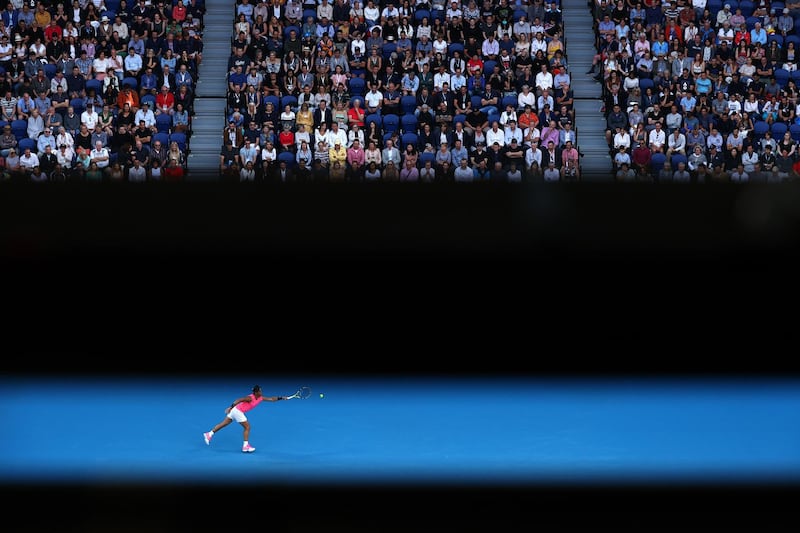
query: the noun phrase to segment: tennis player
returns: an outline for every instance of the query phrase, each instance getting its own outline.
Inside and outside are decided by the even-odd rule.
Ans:
[[[235,400],[225,411],[227,416],[211,430],[203,434],[206,445],[209,445],[214,434],[235,420],[243,426],[243,443],[242,452],[248,453],[256,450],[249,443],[249,439],[250,425],[245,413],[254,408],[263,401],[273,402],[287,399],[282,396],[276,396],[266,397],[262,395],[262,391],[260,385],[255,385],[250,395]]]

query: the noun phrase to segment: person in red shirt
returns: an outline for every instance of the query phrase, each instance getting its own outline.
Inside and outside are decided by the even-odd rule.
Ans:
[[[182,0],[178,0],[176,5],[172,8],[172,17],[176,22],[181,23],[186,19],[187,10]]]
[[[363,128],[365,125],[365,112],[361,105],[361,100],[357,98],[353,101],[352,107],[348,111],[348,123],[351,128],[354,124],[359,126],[359,128]]]
[[[683,44],[683,30],[682,28],[675,18],[670,18],[665,26],[664,33],[668,42],[672,43],[676,38],[679,43]]]
[[[632,152],[631,157],[635,171],[641,176],[645,175],[649,173],[649,167],[651,159],[651,152],[646,143],[640,143]]]
[[[167,86],[165,84],[156,97],[156,107],[155,114],[159,114],[166,113],[172,115],[174,112],[175,100],[174,96]]]
[[[294,151],[295,143],[295,136],[291,129],[291,125],[287,123],[284,127],[283,131],[279,135],[279,143],[282,147],[284,151]]]
[[[166,167],[163,168],[163,172],[164,180],[168,182],[177,182],[182,180],[185,174],[184,169],[176,160],[170,159]]]
[[[129,83],[124,83],[122,90],[118,93],[116,101],[119,110],[123,109],[126,103],[128,104],[132,112],[138,111],[140,102],[138,94]]]
[[[532,110],[531,106],[527,105],[523,113],[519,115],[517,123],[518,123],[518,126],[524,130],[530,127],[536,127],[539,122],[539,118]]]
[[[49,44],[53,39],[54,35],[58,35],[58,37],[63,36],[63,32],[62,28],[58,24],[55,18],[52,18],[49,24],[45,27],[44,32],[45,39]]]
[[[477,54],[474,54],[472,58],[467,62],[467,68],[469,73],[473,74],[478,72],[482,72],[484,65],[484,63]]]

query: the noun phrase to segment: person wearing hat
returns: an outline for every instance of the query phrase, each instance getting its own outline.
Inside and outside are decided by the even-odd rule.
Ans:
[[[0,157],[7,157],[12,149],[16,149],[18,145],[18,141],[12,130],[10,124],[5,124],[0,135]]]
[[[777,17],[776,28],[776,32],[783,36],[785,38],[786,36],[791,34],[794,28],[794,20],[790,13],[790,9],[785,7],[782,11],[781,15]]]
[[[155,129],[156,121],[154,112],[151,108],[149,101],[145,100],[146,101],[140,101],[140,108],[136,111],[135,116],[135,123],[138,124],[143,120],[145,125],[148,128]]]
[[[37,141],[37,154],[40,158],[48,146],[54,151],[56,147],[56,138],[52,131],[51,127],[46,126],[43,132],[38,136]]]
[[[333,141],[333,146],[329,148],[328,155],[329,162],[332,167],[336,165],[337,163],[343,167],[346,165],[347,155],[347,151],[345,147],[338,138]]]
[[[716,26],[721,27],[725,22],[729,22],[733,14],[731,10],[731,5],[727,3],[716,13]]]

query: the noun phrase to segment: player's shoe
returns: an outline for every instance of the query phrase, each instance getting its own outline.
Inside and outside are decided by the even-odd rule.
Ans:
[[[254,452],[255,450],[255,448],[251,446],[248,444],[249,445],[244,446],[243,445],[242,452],[249,453]]]
[[[213,435],[209,432],[203,434],[204,439],[206,444],[209,445]]]

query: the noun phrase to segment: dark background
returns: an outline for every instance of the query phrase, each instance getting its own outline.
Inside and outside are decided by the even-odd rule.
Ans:
[[[554,186],[290,187],[162,184],[154,186],[4,186],[0,192],[0,261],[3,283],[5,373],[74,376],[164,375],[182,377],[279,373],[373,375],[466,375],[795,376],[798,186],[755,187]],[[348,531],[398,531],[442,529],[532,527],[624,530],[749,528],[779,530],[778,523],[795,527],[797,486],[555,486],[283,487],[266,480],[261,486],[195,485],[2,486],[3,504],[24,510],[25,530],[124,531],[183,531],[221,528]],[[26,421],[21,412],[6,415],[5,432]],[[88,413],[75,413],[75,424],[103,424]]]

